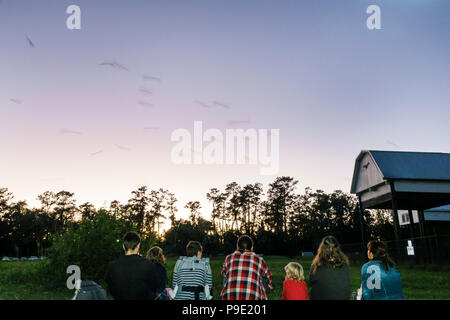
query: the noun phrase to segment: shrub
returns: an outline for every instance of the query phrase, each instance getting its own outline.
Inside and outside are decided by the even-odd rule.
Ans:
[[[122,241],[124,234],[128,231],[124,222],[113,217],[105,212],[99,211],[92,220],[83,220],[77,225],[71,225],[62,236],[52,236],[52,246],[49,250],[49,262],[45,275],[49,281],[59,284],[64,284],[68,276],[66,272],[67,267],[71,265],[78,265],[81,270],[81,278],[87,280],[92,280],[100,283],[104,283],[108,263],[123,254]]]

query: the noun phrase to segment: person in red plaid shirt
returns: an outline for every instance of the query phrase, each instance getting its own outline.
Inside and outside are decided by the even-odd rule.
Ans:
[[[265,264],[264,259],[253,252],[253,241],[249,236],[243,235],[237,240],[237,249],[234,253],[227,256],[222,269],[222,275],[225,277],[224,282],[224,287],[221,292],[221,296],[222,300],[268,300],[268,289],[274,289],[272,288],[272,275],[267,265]],[[268,288],[266,290],[266,284]]]

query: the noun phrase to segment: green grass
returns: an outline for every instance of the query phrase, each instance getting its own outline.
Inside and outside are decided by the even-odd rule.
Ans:
[[[40,284],[39,273],[44,261],[20,261],[16,262],[0,262],[0,299],[13,300],[66,300],[72,298],[74,292],[64,287],[53,288]],[[422,266],[400,265],[403,289],[406,299],[432,300],[450,300],[450,266]],[[306,278],[310,268],[311,259],[301,258],[290,259],[286,257],[268,256],[264,258],[272,273],[274,289],[269,293],[269,299],[274,300],[280,299],[282,294],[284,275],[284,266],[291,261],[296,261],[302,264]],[[211,267],[213,271],[214,293],[214,299],[219,299],[222,277],[220,273],[224,258],[216,258],[211,260]],[[362,264],[352,264],[350,269],[352,285],[352,291],[356,291],[360,285],[360,274]],[[169,258],[166,264],[170,286],[176,258]]]

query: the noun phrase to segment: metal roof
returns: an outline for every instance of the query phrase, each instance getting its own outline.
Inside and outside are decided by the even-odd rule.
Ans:
[[[450,180],[450,153],[444,153],[412,152],[388,151],[381,151],[371,150],[369,151],[385,179],[403,179],[426,180]]]
[[[362,150],[356,159],[351,188],[351,193],[358,194],[363,208],[376,209],[388,209],[392,207],[392,186],[395,190],[397,209],[428,209],[450,204],[450,153],[414,152]]]
[[[433,208],[425,210],[425,212],[450,212],[450,205],[444,205],[444,206]]]

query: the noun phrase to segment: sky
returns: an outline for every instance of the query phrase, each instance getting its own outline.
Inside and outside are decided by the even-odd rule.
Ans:
[[[340,189],[349,192],[355,159],[362,149],[450,152],[450,2],[446,0],[342,0],[338,1],[244,0],[144,0],[110,1],[103,0],[40,1],[2,0],[0,6],[0,186],[10,189],[18,200],[26,200],[32,206],[39,206],[36,196],[46,191],[73,191],[79,204],[89,201],[99,208],[115,199],[125,203],[136,188],[145,184],[151,189],[165,188],[176,194],[181,215],[186,217],[185,202],[198,200],[203,204],[203,215],[209,216],[209,206],[205,195],[212,186],[223,190],[226,184],[235,181],[242,185],[261,181],[265,187],[278,176],[291,176],[298,180],[299,193],[307,186],[329,192]],[[174,129],[185,128],[192,133],[195,120],[202,121],[204,129],[279,129],[279,171],[274,175],[261,175],[258,165],[175,165],[171,159],[171,151],[175,144],[170,138]],[[81,30],[68,30],[66,8],[73,3],[81,8]],[[368,6],[374,4],[381,8],[381,30],[369,30],[366,25]],[[124,68],[100,64],[114,61]],[[144,80],[144,74],[161,80]]]

